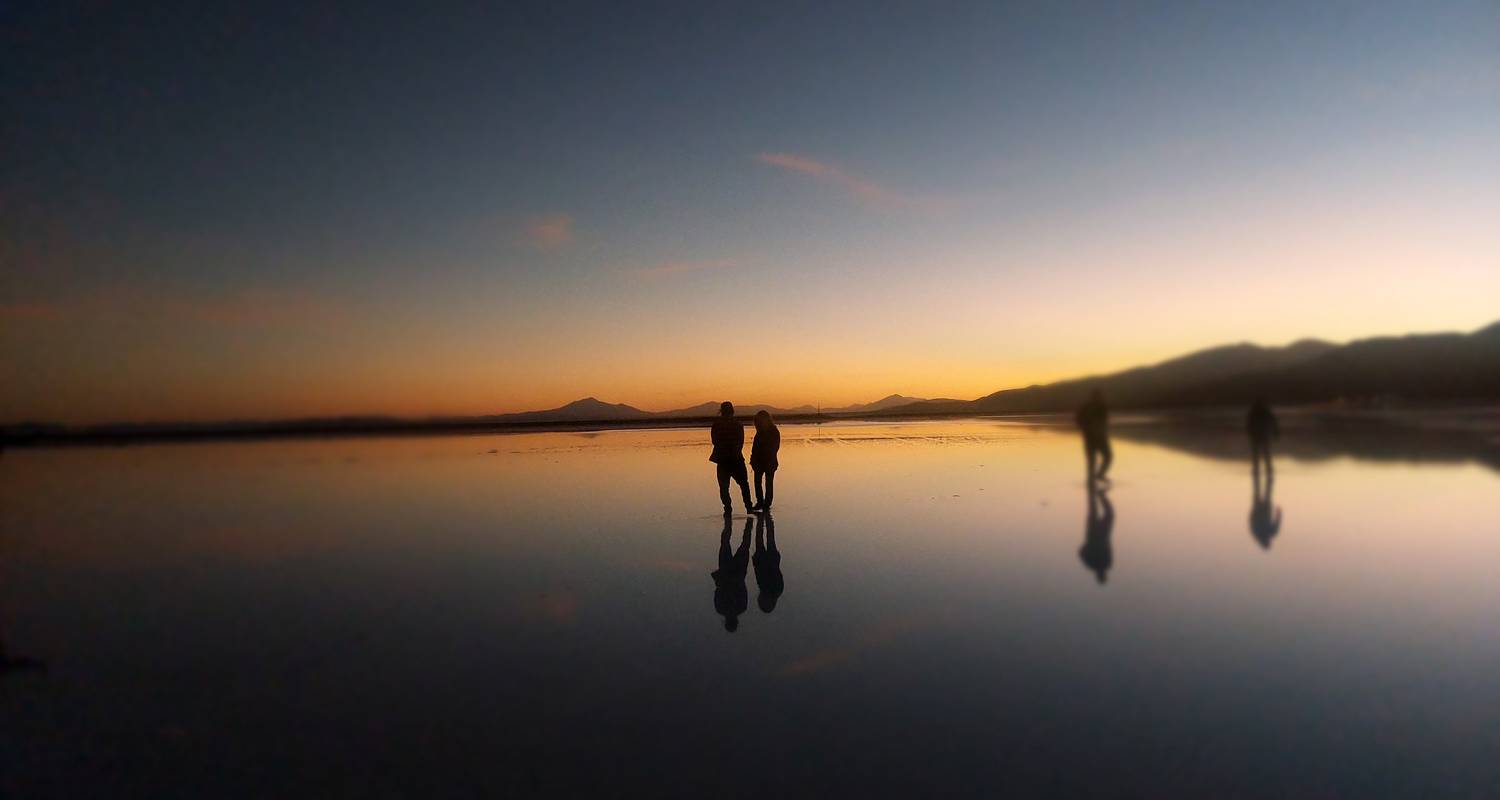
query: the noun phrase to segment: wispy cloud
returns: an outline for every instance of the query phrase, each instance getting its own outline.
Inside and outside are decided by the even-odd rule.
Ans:
[[[344,316],[342,307],[303,292],[257,289],[248,289],[216,297],[203,299],[190,299],[171,297],[157,298],[152,301],[153,305],[167,315],[202,323],[226,326],[262,326],[284,324],[300,324],[332,321]]]
[[[736,262],[731,259],[714,259],[716,260],[672,261],[660,263],[653,266],[628,270],[627,273],[633,277],[645,280],[654,280],[687,273],[700,272],[722,269],[734,266]]]
[[[60,305],[52,303],[5,303],[0,305],[0,320],[21,321],[31,321],[59,319],[63,317],[65,309]]]
[[[569,244],[574,238],[574,219],[568,214],[559,213],[534,218],[528,221],[525,228],[526,237],[532,246],[541,250],[553,250]]]
[[[929,211],[941,210],[948,204],[941,198],[917,195],[896,190],[855,174],[846,171],[834,165],[803,156],[785,153],[761,153],[757,157],[761,163],[811,177],[840,189],[858,201],[878,208]]]
[[[338,322],[346,316],[344,306],[304,292],[253,288],[204,296],[116,288],[100,290],[72,299],[50,302],[0,304],[0,319],[18,322],[79,322],[94,319],[130,319],[153,320],[218,327],[254,327],[319,325]]]

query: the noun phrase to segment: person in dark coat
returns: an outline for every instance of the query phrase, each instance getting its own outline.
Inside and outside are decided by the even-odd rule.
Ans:
[[[759,608],[766,614],[772,613],[785,587],[781,566],[781,556],[775,538],[774,521],[769,513],[761,514],[756,524],[755,547],[752,557],[753,568],[759,592],[757,600]]]
[[[1089,483],[1106,479],[1107,472],[1112,462],[1112,452],[1108,435],[1108,413],[1101,392],[1095,388],[1087,401],[1077,411],[1075,416],[1076,422],[1084,438]],[[1096,457],[1099,461],[1096,469]]]
[[[726,515],[733,513],[728,487],[731,479],[738,483],[747,513],[752,513],[753,507],[749,491],[747,471],[743,453],[744,437],[744,428],[734,417],[734,407],[729,401],[721,403],[719,419],[715,420],[711,429],[712,452],[709,460],[717,465],[717,477],[721,502]]]
[[[754,418],[756,430],[749,463],[753,473],[756,501],[755,509],[766,513],[770,510],[773,499],[775,473],[778,467],[778,455],[780,443],[780,433],[769,412],[763,409],[757,412]]]
[[[740,545],[732,552],[730,546],[732,519],[725,516],[718,556],[718,568],[710,574],[716,584],[713,599],[716,612],[724,617],[724,629],[732,633],[737,630],[739,616],[748,609],[748,594],[746,579],[749,563],[749,553],[752,519],[747,518]]]
[[[1115,517],[1113,508],[1105,491],[1090,481],[1088,488],[1088,516],[1086,520],[1085,541],[1079,551],[1080,561],[1095,574],[1097,582],[1101,585],[1105,584],[1113,559],[1111,537]]]
[[[1250,439],[1252,454],[1252,471],[1258,475],[1260,467],[1263,460],[1268,478],[1273,472],[1271,449],[1271,441],[1279,437],[1279,422],[1264,398],[1257,398],[1252,404],[1247,415],[1247,432]]]

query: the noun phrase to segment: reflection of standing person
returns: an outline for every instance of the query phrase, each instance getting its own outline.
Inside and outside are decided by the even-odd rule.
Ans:
[[[1273,504],[1272,496],[1274,477],[1268,469],[1263,483],[1259,470],[1253,471],[1253,493],[1252,506],[1249,516],[1249,525],[1252,535],[1262,548],[1268,550],[1272,541],[1279,532],[1282,522],[1282,511],[1280,507]]]
[[[761,515],[756,525],[755,548],[752,558],[753,567],[758,589],[758,606],[763,612],[768,614],[772,612],[785,587],[781,566],[781,554],[776,544],[774,522],[769,513]]]
[[[712,453],[709,460],[717,465],[717,477],[721,502],[726,515],[732,511],[728,487],[731,479],[738,483],[747,513],[752,510],[746,467],[743,454],[744,436],[743,426],[734,418],[734,406],[728,401],[721,403],[719,419],[714,421],[711,430]]]
[[[754,421],[756,432],[751,449],[750,466],[753,471],[756,501],[756,509],[768,512],[772,506],[775,474],[779,465],[778,456],[781,437],[779,430],[768,411],[762,409],[755,414]]]
[[[748,592],[745,581],[748,569],[751,528],[753,521],[747,518],[740,546],[732,552],[730,548],[731,518],[725,517],[718,557],[718,569],[711,573],[715,582],[714,605],[716,612],[724,617],[724,628],[731,633],[738,629],[738,616],[748,609]]]
[[[1091,481],[1088,486],[1088,515],[1086,520],[1085,541],[1079,551],[1079,556],[1083,564],[1094,573],[1099,584],[1104,584],[1107,579],[1107,573],[1113,564],[1111,536],[1115,517],[1113,508],[1108,498],[1106,491],[1098,487]]]
[[[1247,431],[1250,439],[1252,452],[1252,471],[1258,473],[1263,460],[1268,478],[1273,472],[1271,449],[1272,440],[1279,437],[1279,422],[1264,398],[1257,398],[1252,404],[1247,415]]]
[[[1084,404],[1077,410],[1075,418],[1084,440],[1089,481],[1104,480],[1112,461],[1112,451],[1108,436],[1108,413],[1101,392],[1095,389]],[[1097,469],[1095,465],[1096,456],[1100,460]]]

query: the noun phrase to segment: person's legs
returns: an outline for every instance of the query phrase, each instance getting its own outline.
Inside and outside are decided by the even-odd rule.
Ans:
[[[1102,457],[1098,472],[1098,477],[1104,480],[1112,462],[1112,449],[1108,438],[1104,438],[1100,443],[1099,449]]]
[[[763,489],[763,480],[768,477],[766,472],[756,467],[753,475],[756,501],[757,508],[761,506],[765,503],[765,493]]]
[[[1091,486],[1096,476],[1096,469],[1095,465],[1096,461],[1097,449],[1096,443],[1091,438],[1085,438],[1086,483]]]
[[[753,504],[750,494],[746,465],[742,462],[734,468],[734,478],[739,485],[745,507],[748,513],[753,508]],[[724,498],[726,508],[729,507],[727,492]]]
[[[776,470],[772,469],[765,472],[765,493],[762,508],[765,510],[770,510],[772,504],[774,495],[774,481]]]
[[[721,502],[726,513],[731,512],[731,502],[728,489],[731,472],[725,465],[719,464],[717,467],[717,478]]]

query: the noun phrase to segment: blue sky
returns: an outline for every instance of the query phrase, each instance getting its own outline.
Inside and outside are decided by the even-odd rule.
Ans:
[[[466,413],[554,405],[586,394],[658,408],[728,396],[754,401],[848,403],[890,393],[973,396],[1006,386],[1129,365],[1212,344],[1477,327],[1499,316],[1500,233],[1500,5],[1484,2],[1303,4],[730,4],[362,4],[341,10],[270,4],[231,11],[164,5],[149,11],[60,3],[8,6],[3,18],[0,300],[7,393],[0,418],[116,419],[369,412]]]

